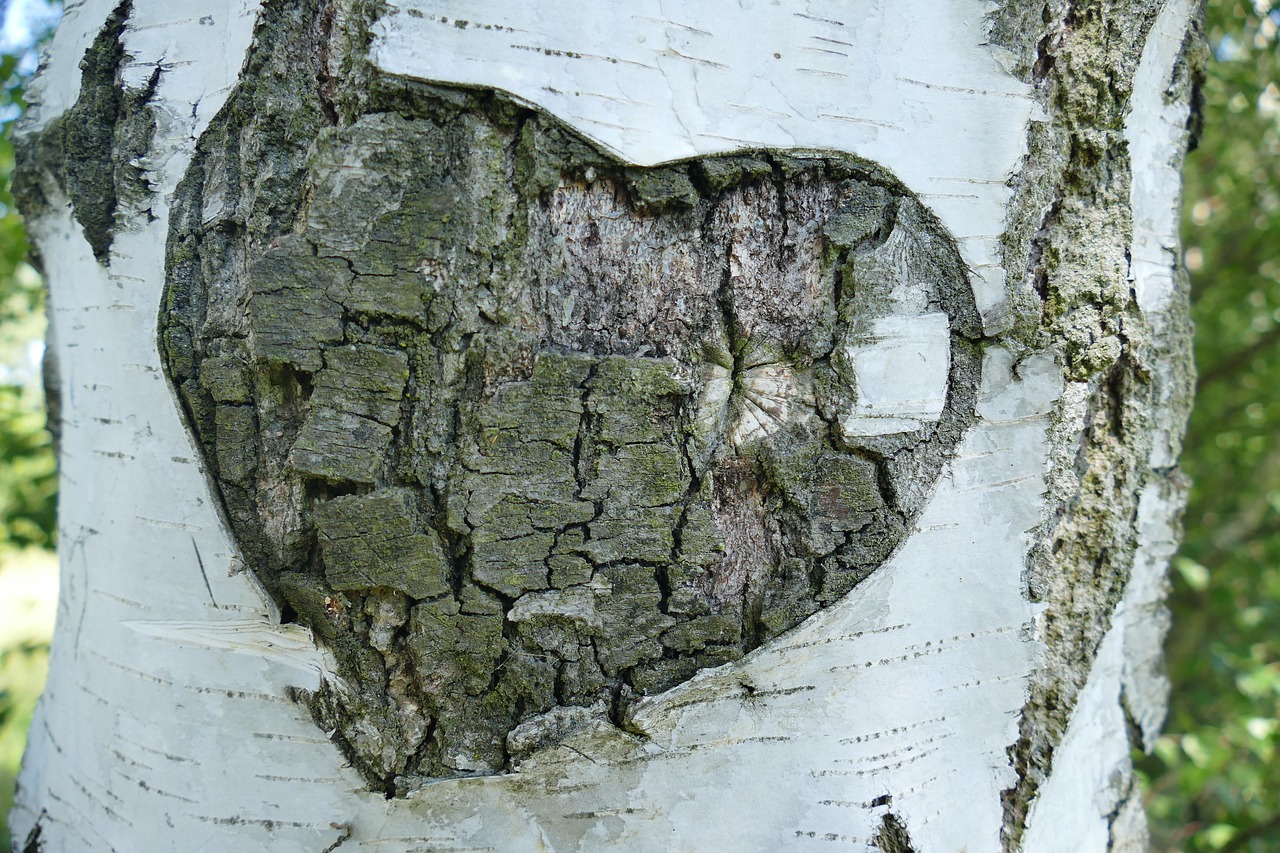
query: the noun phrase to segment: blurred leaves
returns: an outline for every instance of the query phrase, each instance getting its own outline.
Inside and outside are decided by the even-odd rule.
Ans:
[[[45,429],[39,367],[44,327],[44,290],[42,280],[25,261],[28,250],[24,227],[8,189],[15,159],[10,134],[23,106],[22,89],[31,72],[30,50],[0,56],[0,182],[0,547],[53,546],[55,526],[54,509],[56,486],[56,473],[49,435]]]
[[[1184,545],[1172,571],[1174,625],[1166,648],[1173,686],[1171,717],[1152,757],[1141,763],[1149,781],[1153,849],[1160,851],[1280,851],[1280,764],[1276,763],[1280,728],[1280,442],[1280,152],[1279,3],[1211,0],[1208,8],[1209,40],[1215,56],[1204,91],[1205,114],[1200,149],[1189,158],[1186,174],[1184,217],[1185,258],[1192,275],[1198,378],[1196,403],[1181,464],[1194,482],[1186,515]]]
[[[43,687],[48,655],[48,629],[52,622],[52,593],[56,583],[56,563],[50,551],[55,535],[56,468],[46,424],[39,371],[44,331],[44,286],[38,274],[25,260],[28,249],[24,228],[9,191],[14,162],[10,133],[23,108],[22,91],[36,64],[33,43],[49,33],[57,10],[42,3],[0,3],[12,13],[5,27],[6,52],[0,55],[0,850],[9,848],[6,816],[12,799],[12,786],[37,697]],[[9,26],[18,5],[37,32],[24,33]],[[18,44],[9,44],[14,29],[20,32]]]
[[[43,688],[48,661],[48,633],[53,621],[57,583],[56,558],[48,549],[29,548],[23,551],[6,553],[0,571],[0,850],[8,850],[10,841],[3,818],[11,805],[13,786],[37,698]]]

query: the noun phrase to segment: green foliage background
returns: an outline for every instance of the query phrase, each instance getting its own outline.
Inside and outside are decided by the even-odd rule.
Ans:
[[[1280,851],[1280,514],[1280,155],[1279,1],[1210,0],[1208,11],[1209,40],[1215,55],[1204,93],[1204,132],[1185,174],[1185,256],[1192,275],[1200,381],[1182,465],[1194,483],[1185,520],[1185,545],[1174,566],[1171,605],[1175,621],[1166,652],[1174,691],[1170,719],[1153,755],[1137,759],[1148,784],[1148,805],[1155,851]],[[36,379],[30,370],[29,347],[43,329],[43,291],[37,275],[24,263],[26,241],[7,189],[14,159],[9,134],[20,107],[24,74],[17,55],[0,58],[0,337],[0,573],[19,550],[53,546],[55,468]],[[32,639],[0,634],[0,814],[5,811],[47,650]],[[8,846],[7,830],[0,825],[0,849]]]
[[[51,547],[54,535],[55,468],[43,412],[43,396],[29,357],[33,339],[38,342],[43,332],[44,289],[40,278],[26,262],[28,247],[22,222],[8,189],[15,156],[10,139],[14,119],[20,114],[22,89],[27,74],[19,71],[20,56],[0,56],[0,117],[4,126],[0,138],[0,461],[0,548],[34,546]]]
[[[0,364],[0,595],[5,599],[0,604],[0,814],[7,815],[12,799],[12,790],[35,701],[42,687],[49,653],[43,625],[32,617],[30,579],[57,566],[45,553],[55,542],[56,468],[49,435],[45,428],[44,404],[36,355],[44,332],[44,291],[41,279],[26,261],[28,248],[24,228],[9,191],[14,155],[10,137],[15,119],[22,113],[22,91],[33,65],[32,49],[27,48],[0,56]],[[10,847],[7,820],[0,823],[0,850]]]
[[[1175,560],[1171,606],[1175,618],[1166,653],[1173,686],[1172,712],[1154,757],[1141,763],[1150,780],[1148,808],[1156,851],[1280,851],[1280,494],[1280,83],[1277,47],[1280,3],[1219,0],[1208,7],[1209,41],[1215,56],[1206,85],[1203,131],[1199,149],[1190,156],[1185,174],[1184,239],[1192,278],[1198,371],[1197,399],[1181,464],[1193,481],[1181,555]]]

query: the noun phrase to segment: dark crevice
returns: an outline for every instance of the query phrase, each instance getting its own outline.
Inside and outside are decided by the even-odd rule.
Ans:
[[[315,81],[321,111],[327,123],[331,126],[338,126],[339,116],[335,102],[334,91],[339,84],[329,75],[330,48],[334,35],[333,30],[335,10],[333,0],[318,0],[317,5],[318,11],[314,18],[313,35],[315,62]]]
[[[1053,70],[1056,62],[1054,52],[1056,37],[1050,34],[1046,34],[1037,42],[1036,58],[1032,68],[1032,80],[1038,83],[1047,79]]]
[[[43,853],[44,849],[42,838],[43,829],[42,822],[46,816],[46,811],[42,810],[39,817],[23,843],[22,853]]]
[[[1034,289],[1042,302],[1044,316],[1048,318],[1052,309],[1049,279],[1049,268],[1045,255],[1054,227],[1059,220],[1063,196],[1060,187],[1052,203],[1046,212],[1037,231],[1033,236],[1028,257],[1027,276],[1032,281]]]
[[[836,313],[841,311],[846,299],[846,284],[845,277],[850,255],[850,249],[844,249],[837,254],[833,267],[833,303]],[[852,298],[854,294],[853,289],[853,282],[849,282],[847,297]]]
[[[880,827],[873,839],[873,843],[883,853],[916,853],[916,849],[913,845],[908,832],[904,824],[896,814],[889,812],[883,816]]]
[[[775,253],[777,264],[781,268],[786,264],[785,251],[789,234],[789,219],[787,205],[787,196],[788,182],[783,163],[776,157],[771,154],[766,154],[765,159],[772,167],[772,179],[777,198],[777,216],[780,228],[776,239],[778,249]]]

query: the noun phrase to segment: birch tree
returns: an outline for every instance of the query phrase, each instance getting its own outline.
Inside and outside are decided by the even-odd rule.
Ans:
[[[1189,335],[1175,224],[1179,183],[1202,49],[1192,0],[1019,3],[785,0],[687,5],[599,0],[573,7],[453,1],[87,2],[69,5],[30,100],[18,190],[50,288],[50,353],[61,457],[61,595],[49,686],[36,715],[11,825],[21,849],[524,850],[1141,850],[1146,830],[1129,749],[1150,744],[1163,718],[1164,575],[1183,495],[1175,464],[1190,391]]]

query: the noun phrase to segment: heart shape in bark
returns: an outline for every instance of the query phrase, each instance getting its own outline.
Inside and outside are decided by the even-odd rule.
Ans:
[[[336,654],[341,678],[309,698],[315,714],[374,786],[390,791],[411,778],[498,772],[597,713],[624,725],[628,703],[746,654],[850,591],[900,544],[973,411],[980,331],[963,263],[936,219],[895,179],[858,158],[829,153],[749,152],[640,169],[624,167],[550,120],[492,99],[435,90],[321,135],[281,165],[254,158],[255,131],[229,110],[208,134],[175,204],[161,347],[242,553],[288,616],[308,623]]]

